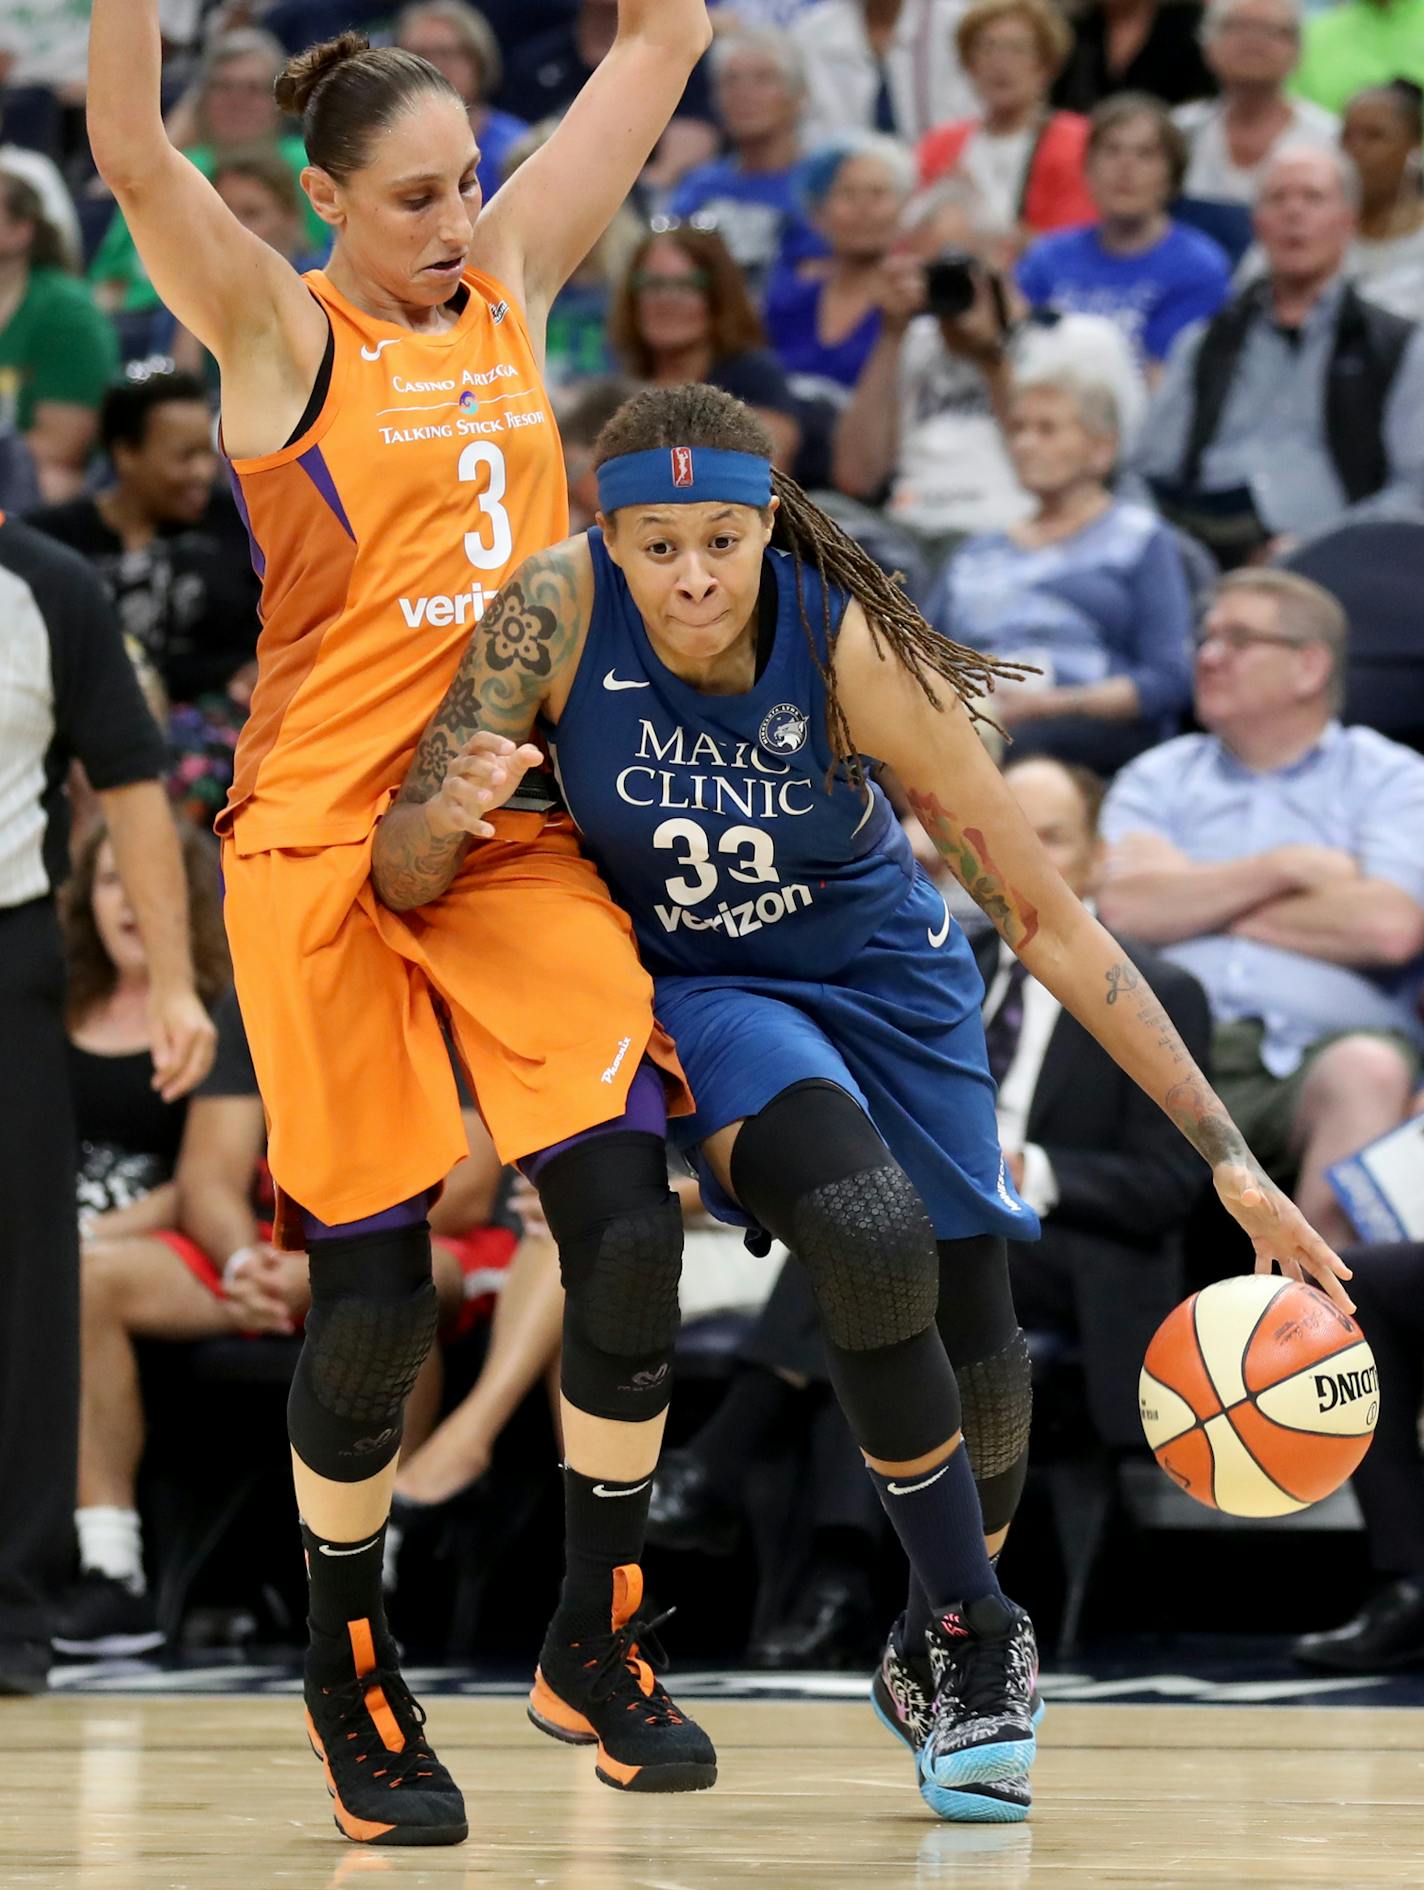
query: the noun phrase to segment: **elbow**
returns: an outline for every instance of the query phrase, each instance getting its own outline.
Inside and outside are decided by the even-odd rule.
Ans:
[[[703,57],[713,44],[714,31],[705,6],[693,7],[685,4],[677,11],[681,17],[667,18],[675,10],[663,4],[643,8],[637,24],[626,31],[628,37],[640,43],[652,45],[690,71]]]

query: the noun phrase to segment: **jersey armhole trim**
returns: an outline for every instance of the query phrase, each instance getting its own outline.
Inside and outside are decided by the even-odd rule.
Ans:
[[[349,370],[349,354],[339,346],[333,312],[321,298],[313,292],[313,298],[328,322],[328,343],[323,355],[323,366],[330,352],[331,366],[325,397],[313,419],[281,448],[264,455],[228,459],[233,471],[240,476],[266,471],[295,461],[319,442],[336,418],[340,409]],[[313,384],[314,392],[321,376],[320,367]]]

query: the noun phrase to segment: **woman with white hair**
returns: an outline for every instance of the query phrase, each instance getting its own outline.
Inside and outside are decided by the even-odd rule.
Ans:
[[[799,169],[801,200],[828,253],[796,263],[786,261],[774,272],[766,290],[765,320],[771,344],[788,375],[811,378],[844,398],[854,388],[881,328],[882,265],[893,244],[914,182],[914,164],[908,149],[888,134],[855,132],[813,154]]]
[[[206,49],[192,90],[176,106],[167,121],[168,134],[203,176],[211,178],[221,159],[232,153],[274,148],[297,179],[308,161],[302,139],[280,113],[272,90],[287,56],[277,39],[261,29],[241,28],[218,36]],[[131,316],[162,308],[121,212],[116,210],[89,271],[98,301],[107,311]],[[303,197],[308,251],[324,257],[329,246],[330,234]]]
[[[1287,94],[1286,87],[1301,58],[1301,16],[1298,0],[1216,0],[1205,16],[1202,29],[1203,56],[1220,87],[1220,98],[1187,102],[1174,112],[1175,121],[1187,139],[1190,153],[1183,193],[1192,198],[1246,205],[1252,204],[1261,177],[1272,156],[1287,143],[1332,147],[1340,126],[1334,114],[1311,101]]]
[[[1109,388],[1070,369],[1046,366],[1021,373],[1014,385],[1005,432],[1014,470],[1036,509],[1017,526],[971,538],[952,559],[928,614],[941,633],[1002,658],[1034,665],[1041,674],[994,691],[993,712],[1013,737],[1015,757],[1041,752],[1109,774],[1142,750],[1176,732],[1191,692],[1191,606],[1183,565],[1170,529],[1149,509],[1116,499],[1108,485],[1118,453],[1118,406]]]
[[[465,0],[414,0],[396,18],[394,44],[427,60],[451,82],[466,106],[470,124],[481,154],[477,174],[483,198],[488,202],[504,179],[507,155],[530,128],[526,120],[492,107],[486,101],[500,90],[504,65],[495,33],[485,16]]]
[[[799,126],[806,95],[804,69],[798,52],[784,33],[762,29],[739,31],[717,38],[710,54],[716,110],[729,147],[726,155],[687,173],[673,191],[667,206],[670,217],[716,229],[754,286],[785,248],[798,255],[815,246],[801,218],[793,175],[801,150]]]

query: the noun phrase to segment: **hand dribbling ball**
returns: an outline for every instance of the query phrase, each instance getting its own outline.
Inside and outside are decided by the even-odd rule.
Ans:
[[[1372,1352],[1357,1323],[1314,1286],[1278,1277],[1250,1274],[1219,1281],[1186,1299],[1160,1326],[1147,1351],[1139,1382],[1139,1408],[1146,1438],[1163,1470],[1195,1500],[1235,1516],[1260,1518],[1294,1513],[1329,1495],[1350,1477],[1369,1448],[1378,1413],[1377,1372]]]

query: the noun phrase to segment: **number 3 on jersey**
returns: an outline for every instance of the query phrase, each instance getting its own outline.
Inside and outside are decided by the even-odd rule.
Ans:
[[[707,834],[692,820],[670,819],[661,823],[652,836],[653,847],[673,850],[688,873],[670,876],[665,883],[668,897],[681,906],[694,906],[712,895],[719,881],[719,867],[711,861]],[[775,865],[773,840],[764,830],[744,825],[727,829],[716,842],[719,855],[731,857],[736,862],[725,869],[732,880],[744,885],[779,881],[780,876]]]
[[[465,446],[458,461],[458,478],[463,483],[470,483],[487,474],[484,490],[475,495],[481,518],[480,529],[464,533],[464,551],[471,564],[481,571],[502,570],[509,563],[513,550],[513,535],[509,515],[503,503],[506,491],[506,459],[500,448],[486,441],[476,441]]]

